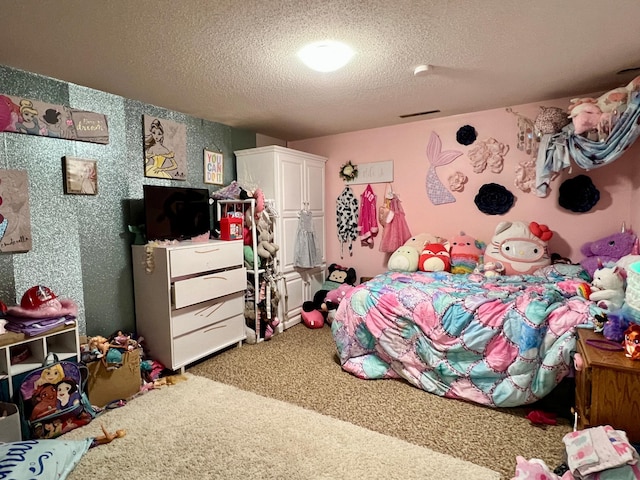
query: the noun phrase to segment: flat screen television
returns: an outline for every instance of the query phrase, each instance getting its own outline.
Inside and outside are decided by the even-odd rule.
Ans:
[[[146,237],[148,241],[157,240],[186,240],[201,234],[211,231],[211,207],[209,201],[209,191],[205,188],[195,188],[148,185],[143,185],[144,206]]]

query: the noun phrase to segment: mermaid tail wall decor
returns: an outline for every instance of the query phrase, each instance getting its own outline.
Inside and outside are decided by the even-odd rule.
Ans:
[[[436,172],[436,167],[447,165],[452,162],[464,152],[453,150],[442,151],[442,144],[438,135],[432,131],[427,148],[427,157],[430,163],[426,179],[426,188],[428,197],[434,205],[456,202],[455,198],[444,185],[439,178]]]

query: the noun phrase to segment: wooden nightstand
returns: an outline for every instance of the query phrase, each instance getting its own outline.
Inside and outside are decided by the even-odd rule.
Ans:
[[[587,329],[578,329],[577,351],[583,358],[583,368],[576,373],[576,407],[578,414],[578,428],[582,429],[602,425],[610,425],[615,428],[626,432],[630,441],[634,443],[640,442],[640,361],[633,361],[626,357],[623,351],[606,351],[587,344],[586,339],[604,339],[602,335]]]

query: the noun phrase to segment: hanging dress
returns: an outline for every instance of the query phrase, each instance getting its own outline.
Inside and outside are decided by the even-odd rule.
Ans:
[[[398,196],[394,194],[394,195],[390,202],[390,210],[393,214],[391,220],[387,225],[383,232],[383,235],[379,250],[382,252],[392,253],[406,242],[412,236],[409,228],[406,222],[405,214]]]
[[[294,250],[294,266],[302,268],[311,268],[320,264],[320,255],[317,246],[316,237],[313,225],[313,217],[311,212],[307,210],[302,210],[299,214],[299,219]]]

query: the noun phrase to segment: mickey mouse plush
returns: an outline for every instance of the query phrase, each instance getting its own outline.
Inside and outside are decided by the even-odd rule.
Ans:
[[[329,310],[338,308],[326,300],[327,294],[345,284],[353,286],[356,281],[356,272],[354,268],[347,268],[334,263],[328,266],[329,275],[323,283],[320,290],[315,293],[313,301],[305,301],[302,306],[302,320],[308,328],[321,328],[324,324]]]

